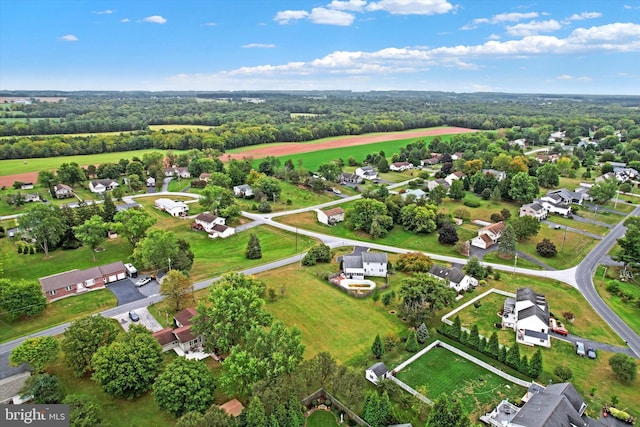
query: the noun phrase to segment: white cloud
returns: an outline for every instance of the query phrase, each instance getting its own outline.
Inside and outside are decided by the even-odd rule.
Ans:
[[[113,14],[114,12],[113,10],[107,9],[106,10],[100,11],[94,11],[91,13],[102,15],[107,14]]]
[[[624,5],[624,9],[629,10],[640,9],[640,6],[634,6],[628,5]]]
[[[165,24],[167,21],[167,19],[159,15],[152,15],[154,16],[149,16],[143,19],[143,22],[158,24]]]
[[[127,23],[131,21],[127,18],[124,18],[120,20],[120,22],[125,23]]]
[[[380,0],[378,1],[369,3],[365,8],[368,11],[378,11],[382,10],[394,15],[427,15],[442,14],[455,11],[457,7],[453,5],[446,0]]]
[[[309,14],[307,11],[301,10],[288,10],[284,11],[279,11],[273,19],[280,24],[287,24],[293,21],[301,19],[307,18]]]
[[[218,24],[214,22],[208,22],[201,25],[204,26],[215,26]]]
[[[589,19],[593,19],[598,18],[602,16],[602,13],[596,12],[585,12],[578,14],[574,14],[566,20],[573,21]]]
[[[355,11],[362,11],[367,2],[366,0],[334,0],[326,6],[330,9],[338,10]]]
[[[506,26],[506,32],[510,35],[514,36],[523,37],[534,35],[544,32],[551,32],[556,31],[562,28],[562,25],[557,21],[553,19],[545,21],[536,21],[534,20],[527,23],[520,23],[510,26]]]
[[[513,12],[515,13],[509,13],[497,14],[490,18],[480,18],[474,19],[471,23],[464,26],[461,29],[465,30],[474,29],[480,24],[497,24],[509,22],[518,22],[524,19],[530,19],[538,17],[540,15],[536,12],[519,13]]]
[[[556,77],[556,80],[572,80],[574,77],[570,75],[566,74],[564,74]]]
[[[320,24],[344,26],[350,26],[353,22],[355,20],[355,16],[353,14],[337,10],[332,10],[324,8],[319,8],[313,8],[309,16],[310,21],[316,24]]]
[[[499,40],[501,37],[499,35],[495,34],[492,34],[488,36],[488,39],[491,40]]]
[[[72,34],[69,34],[59,37],[59,40],[67,42],[74,42],[79,41],[78,37]]]
[[[254,43],[250,43],[242,46],[240,47],[245,48],[274,48],[277,46],[274,44]]]
[[[592,80],[592,78],[587,76],[583,76],[577,77],[567,74],[563,74],[556,77],[555,80],[564,81],[574,81],[587,82]]]

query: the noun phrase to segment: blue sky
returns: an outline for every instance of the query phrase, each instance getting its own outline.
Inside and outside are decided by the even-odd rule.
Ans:
[[[606,1],[563,0],[544,1],[474,0],[196,0],[138,0],[116,1],[0,0],[0,89],[113,90],[248,90],[336,89],[360,91],[375,90],[436,90],[462,92],[492,91],[537,93],[640,94],[640,2],[636,0]]]

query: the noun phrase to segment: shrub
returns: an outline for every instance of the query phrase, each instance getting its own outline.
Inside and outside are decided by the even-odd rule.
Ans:
[[[480,195],[483,200],[489,200],[491,196],[491,191],[489,188],[485,188],[481,193]]]
[[[458,218],[463,219],[461,220],[466,221],[470,220],[471,216],[470,212],[466,209],[462,208],[458,208],[454,210],[453,215]]]
[[[617,294],[620,291],[619,282],[615,281],[611,281],[607,283],[606,289],[607,291],[613,294]]]
[[[482,305],[480,301],[475,301],[477,302],[473,302],[475,303],[473,304],[476,309],[477,309]]]
[[[269,203],[265,202],[261,202],[258,206],[257,209],[259,212],[264,213],[268,213],[272,211],[271,205]]]
[[[509,220],[507,219],[511,218],[511,212],[507,209],[505,208],[500,211],[500,212],[504,220]]]
[[[473,200],[465,200],[464,203],[464,205],[468,207],[475,208],[480,207],[480,202]]]
[[[553,257],[557,254],[557,250],[555,244],[548,239],[545,238],[540,242],[536,245],[536,250],[540,256],[547,258]]]
[[[562,365],[557,365],[554,370],[554,374],[564,381],[568,381],[572,376],[573,375],[572,371],[568,366]]]
[[[492,222],[498,222],[503,221],[504,218],[503,217],[500,213],[493,213],[490,218]]]

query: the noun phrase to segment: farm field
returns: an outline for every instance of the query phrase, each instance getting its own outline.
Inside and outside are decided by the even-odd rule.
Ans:
[[[512,402],[516,402],[527,392],[524,388],[510,382],[471,362],[443,348],[435,347],[396,374],[396,377],[432,400],[437,400],[440,396],[445,395],[449,398],[458,400],[473,419],[477,420],[479,416],[492,410],[495,405],[505,398]]]

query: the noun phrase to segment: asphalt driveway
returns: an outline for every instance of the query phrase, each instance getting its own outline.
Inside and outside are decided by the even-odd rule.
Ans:
[[[122,280],[112,283],[105,285],[116,297],[118,301],[118,306],[122,305],[145,298],[145,295],[141,294],[137,287],[136,287],[133,282],[134,279],[127,278]]]

